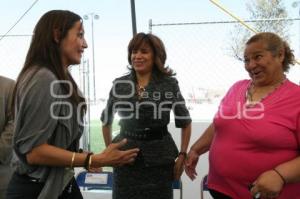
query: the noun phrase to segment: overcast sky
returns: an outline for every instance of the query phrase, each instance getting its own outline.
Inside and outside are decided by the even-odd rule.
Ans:
[[[73,11],[82,16],[91,13],[98,14],[100,18],[94,21],[94,40],[96,89],[98,98],[106,96],[113,79],[125,73],[127,64],[127,45],[132,36],[130,5],[130,0],[39,0],[9,34],[31,34],[38,19],[46,12],[53,9],[65,9]],[[153,27],[153,33],[159,36],[165,42],[168,55],[167,63],[170,67],[174,68],[184,90],[191,90],[201,87],[209,87],[216,88],[221,85],[227,88],[238,79],[247,78],[247,74],[244,72],[242,63],[234,61],[224,53],[225,45],[228,39],[229,24],[220,26],[193,26]],[[137,27],[137,32],[149,32],[149,19],[153,19],[153,23],[177,23],[234,20],[226,14],[208,0],[135,0],[136,9]],[[16,78],[23,64],[31,37],[5,37],[0,42],[0,75]],[[34,0],[11,0],[1,4],[0,35],[5,34],[27,9],[33,4]],[[244,19],[248,19],[244,0],[220,0],[219,2],[234,14]],[[89,46],[84,55],[92,67],[92,56],[91,19],[83,21],[86,32],[86,38]],[[292,1],[286,0],[286,7],[291,17],[298,17],[299,7],[291,8]],[[73,67],[74,76],[79,73],[78,67]],[[296,33],[299,33],[297,28]]]

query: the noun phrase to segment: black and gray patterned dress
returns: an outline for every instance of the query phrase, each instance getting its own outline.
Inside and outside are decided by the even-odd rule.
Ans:
[[[172,183],[173,179],[173,169],[175,160],[178,154],[178,150],[173,139],[169,133],[165,134],[159,139],[142,140],[138,133],[140,129],[158,129],[151,134],[159,134],[161,129],[165,129],[170,120],[170,111],[174,111],[176,127],[183,128],[191,123],[191,119],[180,91],[177,80],[173,77],[161,76],[155,73],[152,74],[152,77],[142,94],[138,95],[136,84],[136,78],[134,73],[129,74],[116,79],[110,93],[106,108],[102,111],[101,119],[104,125],[108,125],[112,124],[114,115],[117,112],[121,118],[119,122],[121,129],[121,133],[114,138],[113,142],[117,142],[127,137],[128,142],[124,148],[127,149],[138,147],[140,151],[138,156],[133,164],[114,168],[113,199],[173,199]],[[132,131],[135,137],[128,137],[122,133],[123,129]]]

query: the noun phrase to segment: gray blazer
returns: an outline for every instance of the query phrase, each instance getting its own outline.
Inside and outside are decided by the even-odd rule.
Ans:
[[[44,143],[47,143],[54,146],[72,151],[78,151],[79,145],[79,140],[83,131],[83,120],[82,116],[78,114],[76,106],[70,102],[65,93],[61,84],[57,82],[56,76],[49,70],[43,67],[32,67],[21,79],[17,87],[15,103],[16,113],[15,120],[14,141],[13,139],[14,150],[18,158],[18,162],[16,172],[20,174],[25,174],[31,177],[37,178],[46,183],[39,195],[38,199],[57,199],[64,189],[65,182],[69,182],[73,175],[71,171],[67,170],[63,167],[54,167],[43,165],[30,165],[26,160],[26,154],[34,148]]]
[[[13,127],[13,122],[11,110],[12,95],[14,86],[14,81],[10,79],[0,76],[0,198],[4,198],[5,191],[9,180],[13,170],[10,164],[12,157],[12,145]]]

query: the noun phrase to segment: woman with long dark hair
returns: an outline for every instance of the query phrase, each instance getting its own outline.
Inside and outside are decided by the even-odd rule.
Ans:
[[[79,153],[79,140],[83,132],[83,119],[86,109],[85,99],[81,94],[76,84],[68,70],[69,66],[80,63],[82,54],[87,46],[84,36],[84,31],[81,17],[73,12],[61,10],[52,10],[43,15],[36,25],[24,66],[17,80],[14,95],[15,126],[14,141],[14,150],[20,162],[10,182],[7,192],[7,198],[37,198],[41,199],[50,198],[83,198],[73,176],[74,174],[73,167],[83,166],[87,169],[111,165],[121,165],[133,161],[137,153],[137,149],[126,151],[119,151],[118,148],[125,144],[126,140],[111,146],[100,154],[84,153]]]

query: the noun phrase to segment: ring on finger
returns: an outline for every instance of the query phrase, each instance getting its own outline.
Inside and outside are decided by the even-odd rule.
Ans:
[[[256,199],[260,198],[261,194],[262,193],[258,192],[254,195],[254,198]]]

